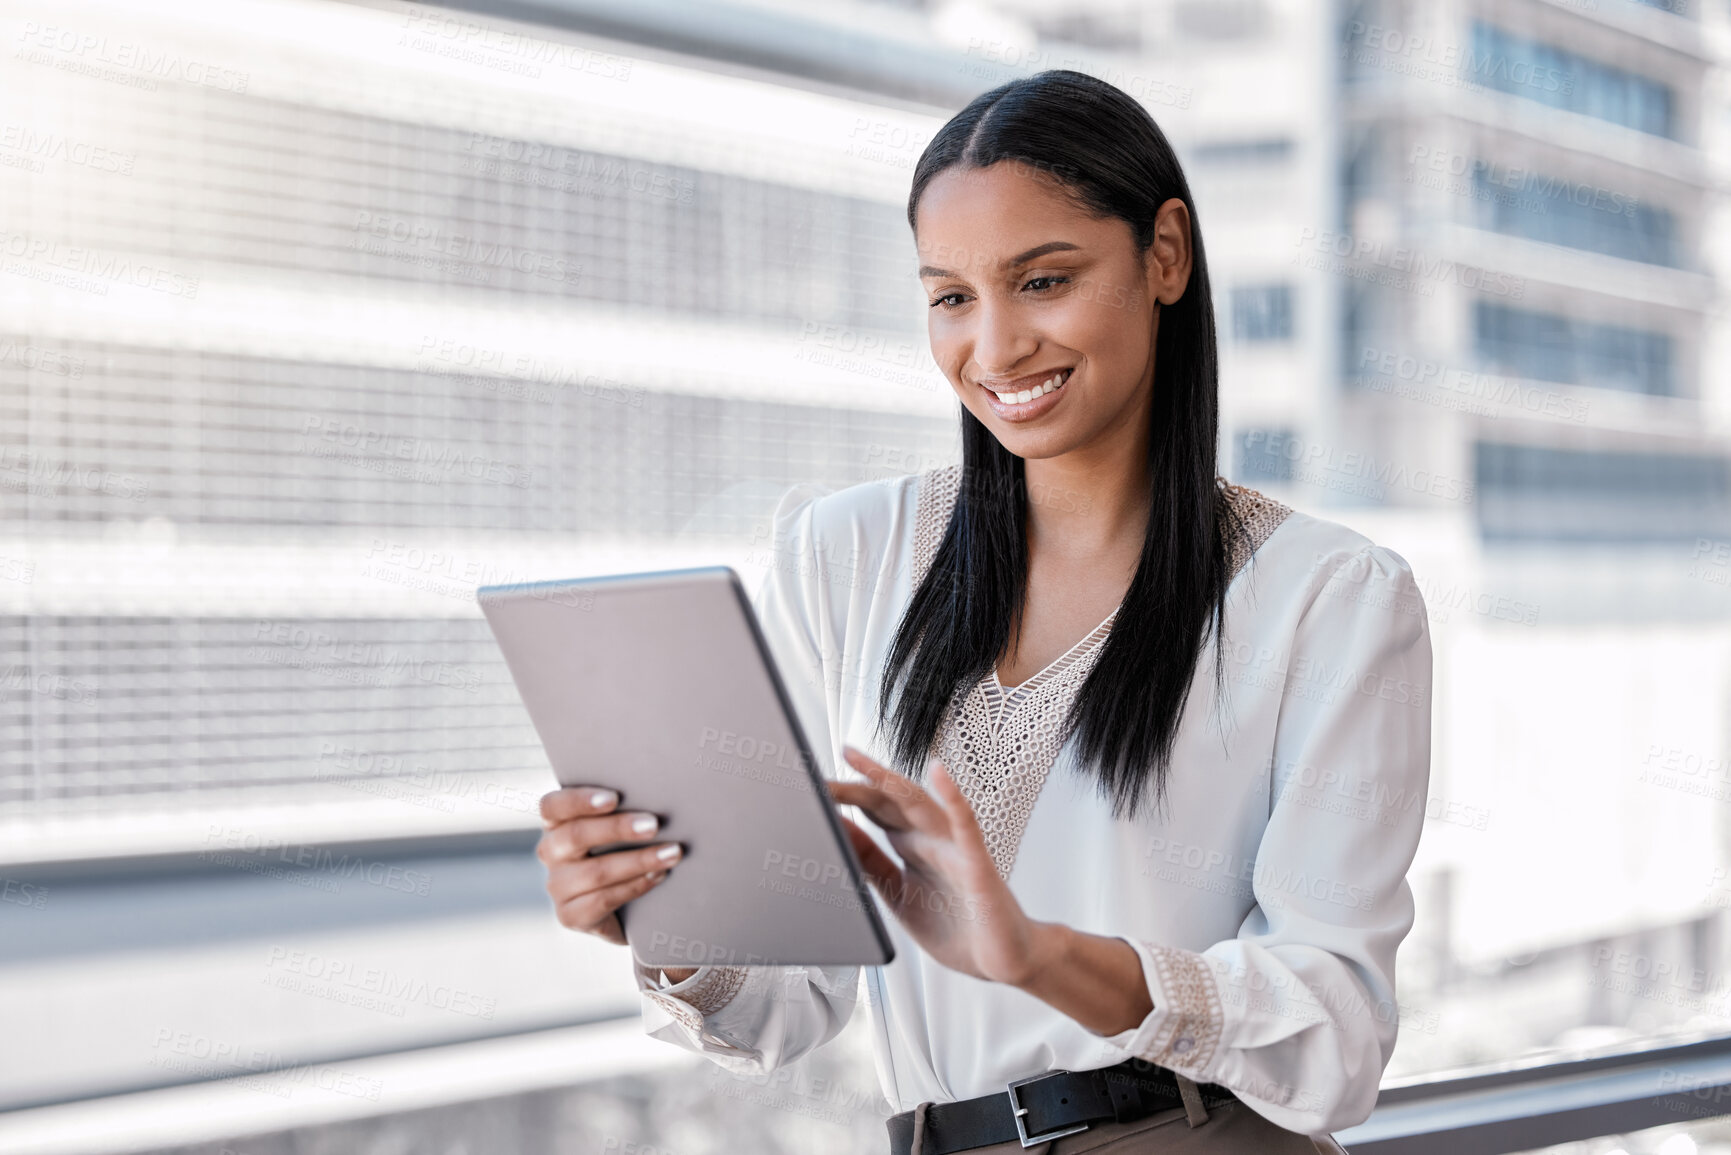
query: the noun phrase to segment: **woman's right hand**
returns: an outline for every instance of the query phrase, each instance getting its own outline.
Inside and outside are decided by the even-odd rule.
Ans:
[[[548,868],[547,888],[559,922],[570,929],[592,934],[614,944],[627,944],[616,910],[660,883],[680,857],[682,848],[674,841],[590,857],[591,848],[612,844],[645,841],[654,835],[660,824],[655,815],[640,811],[613,812],[619,798],[613,790],[597,787],[567,787],[543,795],[540,808],[545,829],[537,847],[537,856]],[[695,972],[695,967],[667,970],[669,978],[677,982]]]

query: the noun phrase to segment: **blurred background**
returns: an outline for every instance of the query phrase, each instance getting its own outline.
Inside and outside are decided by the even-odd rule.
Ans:
[[[1731,1035],[1731,683],[1731,378],[1724,305],[1731,9],[1726,0],[804,0],[478,0],[464,8],[327,0],[0,0],[0,1109],[3,1152],[879,1152],[886,1114],[860,1026],[789,1071],[743,1080],[643,1036],[625,955],[555,925],[532,852],[550,771],[473,599],[481,584],[718,562],[761,580],[774,501],[802,481],[836,488],[958,461],[955,399],[930,357],[904,204],[913,165],[938,126],[978,92],[1048,67],[1089,71],[1144,101],[1186,164],[1213,273],[1222,341],[1223,473],[1397,549],[1417,571],[1435,648],[1433,768],[1389,1084]],[[1568,1149],[1682,1154],[1731,1148],[1711,1119]]]

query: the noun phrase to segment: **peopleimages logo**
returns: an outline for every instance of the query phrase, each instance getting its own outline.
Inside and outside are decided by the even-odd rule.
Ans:
[[[1377,240],[1306,227],[1301,230],[1294,262],[1359,279],[1371,280],[1389,287],[1415,290],[1425,296],[1434,291],[1430,282],[1453,282],[1467,289],[1516,300],[1524,297],[1525,279],[1508,273],[1495,272]]]
[[[47,457],[34,450],[0,446],[0,488],[27,492],[33,495],[54,496],[77,489],[141,503],[148,495],[148,486],[129,475],[116,474],[112,471]]]
[[[54,160],[99,171],[128,175],[132,172],[137,155],[117,151],[86,141],[51,132],[42,132],[20,124],[8,123],[0,127],[0,150],[22,154],[35,162]]]
[[[1362,65],[1457,87],[1487,86],[1506,91],[1524,88],[1548,94],[1573,95],[1576,79],[1571,72],[1509,50],[1515,43],[1507,40],[1495,51],[1490,42],[1482,47],[1467,47],[1429,35],[1355,20],[1346,24],[1346,42],[1341,49],[1341,57]]]
[[[1396,351],[1364,346],[1358,358],[1359,379],[1366,389],[1428,401],[1435,396],[1454,395],[1455,407],[1493,418],[1499,410],[1492,406],[1579,423],[1587,421],[1590,406],[1583,400],[1525,380],[1451,366]],[[1488,406],[1471,405],[1476,401],[1487,402]]]
[[[11,259],[3,266],[6,272],[28,276],[33,268],[41,273],[36,279],[49,280],[48,269],[58,269],[67,274],[89,279],[66,284],[82,291],[97,291],[106,296],[108,285],[123,284],[189,299],[197,298],[200,283],[199,278],[151,264],[138,262],[111,252],[64,244],[54,239],[25,233],[0,230],[0,256]]]
[[[201,859],[258,873],[296,872],[324,876],[320,879],[333,884],[318,889],[339,890],[341,880],[361,881],[390,890],[424,896],[430,892],[432,874],[380,859],[374,860],[338,852],[326,846],[293,844],[243,828],[212,823],[208,828],[206,848],[198,854]]]
[[[1402,490],[1470,504],[1475,495],[1475,484],[1470,480],[1356,451],[1343,451],[1337,447],[1276,430],[1253,429],[1244,434],[1244,447],[1254,455],[1289,462],[1293,479],[1384,500],[1389,490]]]
[[[1408,153],[1409,183],[1414,172],[1426,170],[1434,174],[1463,178],[1502,190],[1531,195],[1530,202],[1508,201],[1546,212],[1546,202],[1561,200],[1611,214],[1635,218],[1640,198],[1601,186],[1544,175],[1524,166],[1507,164],[1416,142]]]
[[[362,237],[408,249],[419,249],[432,256],[450,258],[452,266],[463,266],[482,274],[487,269],[514,271],[558,282],[575,283],[581,280],[582,266],[569,264],[563,255],[521,248],[446,230],[439,222],[425,218],[404,217],[357,210],[352,228],[357,242]],[[389,255],[385,248],[377,248],[376,254]]]
[[[34,63],[51,64],[61,70],[102,79],[120,79],[154,92],[156,78],[240,94],[248,92],[249,73],[183,56],[168,49],[96,35],[84,30],[26,20],[15,39],[22,47],[17,55]]]
[[[458,449],[450,445],[371,428],[337,418],[308,413],[300,429],[304,452],[361,467],[438,483],[441,475],[526,489],[532,481],[532,469]]]

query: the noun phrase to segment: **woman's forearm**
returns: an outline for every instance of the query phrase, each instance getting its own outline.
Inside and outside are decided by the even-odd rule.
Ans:
[[[1153,1009],[1139,955],[1124,939],[1081,932],[1061,923],[1038,923],[1029,976],[1014,985],[1059,1010],[1099,1035],[1110,1036],[1139,1026]]]

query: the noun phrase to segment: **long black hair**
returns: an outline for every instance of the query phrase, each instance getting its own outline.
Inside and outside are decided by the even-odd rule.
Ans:
[[[1077,732],[1079,757],[1118,817],[1139,814],[1151,776],[1157,803],[1163,800],[1174,738],[1200,655],[1211,636],[1216,640],[1215,684],[1223,683],[1219,629],[1223,620],[1231,536],[1243,530],[1216,481],[1218,382],[1216,331],[1208,275],[1192,197],[1174,151],[1146,109],[1120,89],[1078,71],[1050,70],[998,86],[976,98],[933,136],[914,171],[907,213],[913,229],[920,198],[933,177],[957,165],[979,168],[1014,160],[1053,180],[1090,213],[1127,222],[1141,254],[1153,241],[1157,209],[1173,197],[1190,212],[1193,266],[1181,299],[1159,309],[1147,462],[1152,505],[1138,567],[1100,653],[1063,722],[1065,736]],[[1019,622],[1028,576],[1025,462],[1005,449],[981,422],[962,407],[962,483],[942,540],[898,627],[879,689],[878,716],[890,722],[892,758],[904,772],[920,778],[950,700],[992,670]]]

